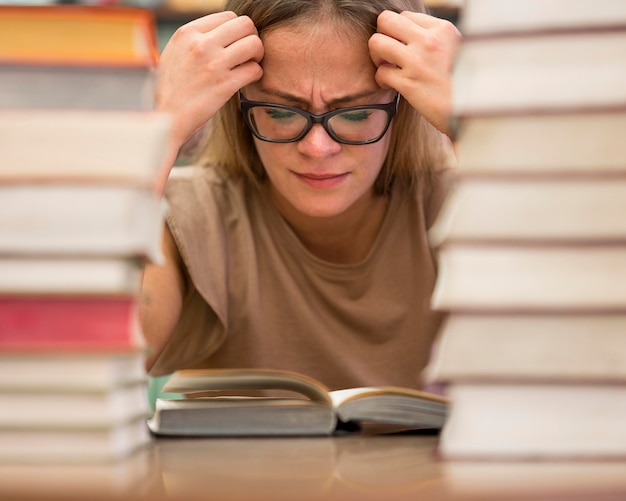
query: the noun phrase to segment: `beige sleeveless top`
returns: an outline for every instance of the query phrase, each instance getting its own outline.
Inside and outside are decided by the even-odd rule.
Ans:
[[[436,264],[426,236],[444,197],[443,181],[410,197],[397,189],[393,192],[380,233],[367,258],[356,265],[339,265],[323,261],[308,252],[262,191],[245,190],[243,183],[223,178],[215,168],[178,167],[173,170],[166,192],[168,204],[167,222],[177,243],[188,274],[189,291],[184,301],[184,311],[177,328],[151,371],[153,375],[167,374],[177,369],[211,367],[263,367],[297,371],[319,379],[332,389],[368,385],[398,385],[419,388],[421,384],[421,373],[427,362],[440,317],[429,310],[430,295],[436,278]]]

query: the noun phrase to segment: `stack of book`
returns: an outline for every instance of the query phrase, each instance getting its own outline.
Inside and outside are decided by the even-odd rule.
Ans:
[[[448,313],[428,371],[429,379],[447,384],[453,405],[441,435],[440,452],[444,458],[588,458],[626,456],[626,217],[626,143],[623,138],[626,120],[626,3],[613,1],[557,0],[467,0],[459,21],[464,40],[454,70],[454,119],[458,165],[450,195],[430,236],[439,251],[440,274],[432,299],[433,307]]]
[[[138,320],[138,300],[143,262],[159,259],[163,208],[154,184],[165,154],[170,118],[153,110],[154,72],[158,55],[151,12],[142,9],[74,6],[0,7],[0,444],[0,463],[98,463],[123,459],[149,442],[146,418],[149,411],[145,387],[144,344]]]

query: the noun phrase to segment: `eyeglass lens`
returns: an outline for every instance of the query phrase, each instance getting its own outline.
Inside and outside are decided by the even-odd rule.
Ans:
[[[341,140],[354,142],[369,141],[377,138],[384,132],[389,118],[385,110],[373,108],[348,110],[330,117],[327,124],[334,134]],[[251,124],[261,136],[271,139],[285,141],[298,137],[307,129],[309,122],[306,116],[294,111],[271,106],[256,106],[248,111]]]

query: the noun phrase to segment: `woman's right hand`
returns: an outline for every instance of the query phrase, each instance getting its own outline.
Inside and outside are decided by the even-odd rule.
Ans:
[[[178,149],[218,111],[234,93],[244,86],[261,78],[262,70],[260,65],[264,52],[263,46],[253,22],[246,16],[238,16],[232,12],[226,11],[205,16],[181,26],[172,36],[161,55],[157,72],[156,91],[157,109],[171,114],[173,120],[170,138],[170,153],[166,172],[175,159]]]

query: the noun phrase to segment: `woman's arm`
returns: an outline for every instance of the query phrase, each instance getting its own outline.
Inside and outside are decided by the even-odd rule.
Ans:
[[[156,100],[158,110],[169,113],[172,118],[172,124],[167,156],[156,184],[159,191],[163,191],[169,172],[182,145],[195,133],[242,87],[262,77],[262,70],[259,63],[263,57],[264,49],[251,18],[243,16],[239,17],[232,12],[219,12],[196,19],[178,28],[169,40],[160,57],[156,83]]]
[[[155,181],[155,188],[160,194],[164,191],[170,170],[181,146],[213,116],[238,89],[263,76],[259,63],[263,56],[263,45],[250,18],[238,16],[232,12],[220,12],[199,18],[184,25],[175,32],[162,52],[157,73],[156,101],[158,110],[171,114],[172,122],[166,157],[159,176]],[[145,268],[142,289],[142,298],[140,312],[141,323],[150,351],[147,363],[148,371],[162,352],[177,324],[181,314],[186,285],[180,256],[171,234],[166,227],[162,246],[166,264],[160,265],[149,264]]]
[[[178,323],[182,310],[183,300],[186,290],[186,283],[182,269],[182,262],[179,252],[167,225],[163,231],[162,250],[165,259],[163,264],[147,264],[144,270],[140,307],[140,322],[148,347],[148,356],[146,366],[148,372],[163,350]]]

